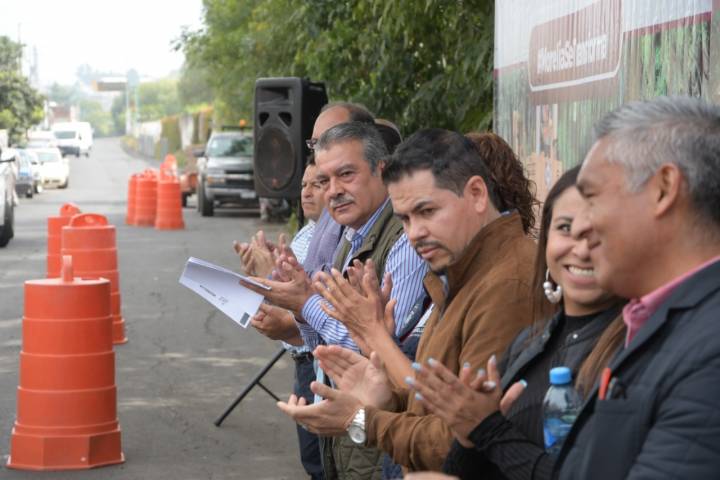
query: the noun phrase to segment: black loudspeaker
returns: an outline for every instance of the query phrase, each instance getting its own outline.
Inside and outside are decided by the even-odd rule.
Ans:
[[[312,83],[307,79],[295,77],[284,77],[280,78],[260,78],[256,81],[254,103],[254,182],[257,195],[261,197],[300,198],[301,182],[306,160],[309,153],[305,140],[310,138],[315,121],[322,108],[328,101],[324,83]]]

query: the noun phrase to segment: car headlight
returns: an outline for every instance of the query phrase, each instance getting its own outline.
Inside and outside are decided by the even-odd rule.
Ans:
[[[209,169],[206,175],[206,180],[207,184],[222,184],[226,182],[225,174],[223,170]]]

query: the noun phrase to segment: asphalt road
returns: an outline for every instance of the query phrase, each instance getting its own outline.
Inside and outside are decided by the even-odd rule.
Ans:
[[[213,218],[203,218],[192,208],[184,209],[185,229],[177,232],[124,226],[126,188],[129,175],[150,165],[123,153],[116,138],[97,140],[91,158],[71,158],[70,187],[66,190],[48,190],[30,200],[23,199],[16,211],[16,235],[7,248],[0,250],[0,458],[6,464],[15,414],[23,304],[23,281],[45,276],[46,218],[57,213],[63,202],[74,201],[85,212],[103,213],[117,229],[122,306],[129,342],[115,347],[119,417],[126,463],[87,471],[36,473],[0,468],[0,478],[9,480],[34,478],[53,479],[289,479],[306,478],[298,460],[295,427],[276,407],[273,400],[257,387],[218,428],[212,423],[276,351],[279,346],[251,330],[244,330],[177,282],[187,257],[194,256],[235,269],[238,263],[231,247],[232,239],[244,239],[261,227],[275,235],[283,226],[262,224],[254,212],[218,209]],[[283,399],[290,394],[292,378],[292,360],[285,355],[266,376],[265,384]]]

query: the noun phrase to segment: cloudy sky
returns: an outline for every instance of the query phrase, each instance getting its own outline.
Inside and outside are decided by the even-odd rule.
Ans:
[[[76,69],[83,64],[89,64],[94,70],[122,72],[135,68],[142,76],[161,77],[181,67],[183,59],[182,53],[172,51],[171,42],[180,35],[183,26],[198,28],[202,23],[202,0],[11,0],[0,0],[0,34],[17,41],[18,35],[26,47],[25,52],[26,60],[32,56],[33,47],[37,47],[40,85],[46,85],[56,82],[63,84],[74,84]]]

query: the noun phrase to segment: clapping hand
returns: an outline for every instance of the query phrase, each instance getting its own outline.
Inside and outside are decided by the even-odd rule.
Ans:
[[[425,365],[414,364],[413,367],[416,371],[415,379],[408,377],[406,381],[410,387],[417,390],[416,397],[428,411],[440,417],[449,427],[459,442],[466,447],[473,446],[467,437],[482,421],[496,411],[505,414],[527,385],[521,381],[511,386],[503,396],[500,386],[500,378],[494,354],[487,363],[487,370],[481,369],[475,372],[468,364],[464,365],[458,377],[437,361],[430,359]]]

